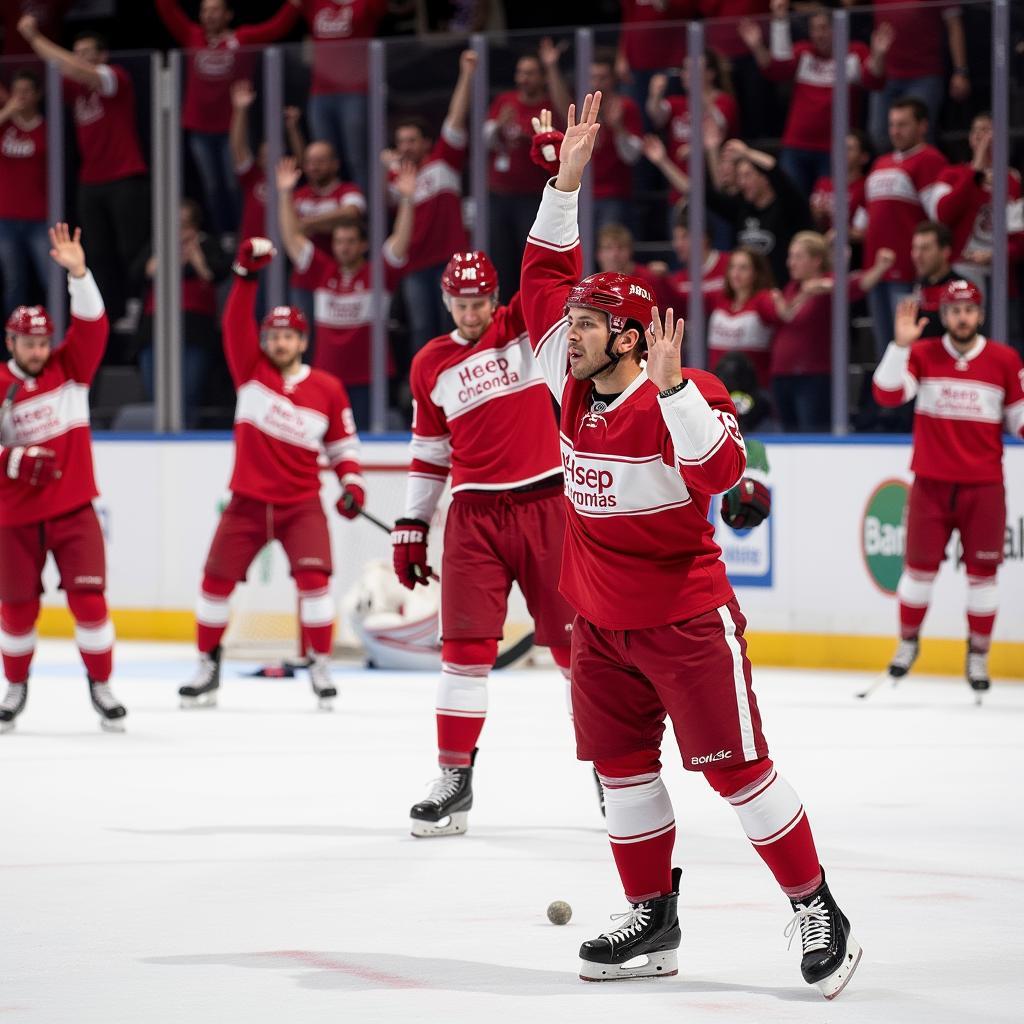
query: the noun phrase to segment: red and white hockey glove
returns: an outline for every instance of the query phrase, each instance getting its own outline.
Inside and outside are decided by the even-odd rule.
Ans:
[[[769,489],[759,481],[745,476],[739,483],[723,496],[721,510],[722,519],[734,529],[748,529],[758,526],[771,512],[771,495]]]
[[[432,571],[427,561],[427,546],[428,524],[419,519],[403,518],[397,520],[391,533],[394,569],[400,583],[412,591],[417,583],[428,585]]]
[[[35,487],[41,487],[61,477],[61,470],[57,467],[55,451],[35,445],[26,447],[16,447],[9,449],[4,453],[6,474],[9,479],[17,480]]]
[[[272,242],[268,239],[260,237],[255,237],[244,240],[240,243],[236,259],[232,266],[234,273],[240,277],[247,278],[261,270],[270,263],[276,254]]]
[[[349,520],[355,520],[365,504],[365,490],[359,483],[349,482],[344,485],[342,495],[336,506],[338,513],[343,517]]]
[[[530,157],[533,162],[544,170],[551,176],[556,176],[559,169],[559,155],[561,144],[564,138],[564,133],[557,130],[535,134],[531,144]]]

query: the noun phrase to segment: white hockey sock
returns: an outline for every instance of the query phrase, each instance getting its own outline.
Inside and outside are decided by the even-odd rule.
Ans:
[[[640,843],[658,837],[674,828],[674,813],[669,795],[659,773],[651,773],[627,778],[610,778],[599,774],[605,796],[606,822],[610,843],[624,845]]]

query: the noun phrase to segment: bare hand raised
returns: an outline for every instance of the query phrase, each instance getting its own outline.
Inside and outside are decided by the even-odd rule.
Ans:
[[[674,320],[674,311],[670,308],[666,310],[663,321],[656,306],[651,309],[652,322],[646,333],[648,347],[647,362],[647,377],[662,391],[675,387],[682,382],[682,342],[684,331],[684,319]]]
[[[555,185],[558,190],[572,193],[579,187],[583,173],[592,156],[597,134],[600,127],[597,119],[602,97],[601,91],[585,96],[580,121],[577,124],[575,103],[570,105],[567,116],[567,127],[560,153],[560,166]]]
[[[59,222],[49,229],[49,238],[51,245],[49,255],[57,264],[67,270],[72,277],[80,278],[86,274],[86,264],[84,250],[81,244],[81,228],[76,228],[72,236],[67,223]]]

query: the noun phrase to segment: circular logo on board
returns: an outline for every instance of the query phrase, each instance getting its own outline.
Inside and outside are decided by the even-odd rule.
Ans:
[[[909,487],[903,480],[886,480],[878,485],[868,500],[863,517],[862,530],[862,550],[867,571],[874,582],[885,594],[895,595],[903,566],[906,530],[905,518]]]

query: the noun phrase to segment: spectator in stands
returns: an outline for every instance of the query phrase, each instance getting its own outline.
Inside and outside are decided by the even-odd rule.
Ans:
[[[423,120],[415,117],[402,119],[395,126],[395,148],[382,154],[388,173],[389,202],[398,208],[404,199],[399,183],[403,167],[414,166],[417,174],[414,202],[416,207],[413,235],[404,269],[403,292],[409,325],[411,354],[447,329],[448,315],[443,303],[440,281],[442,271],[453,253],[469,248],[462,217],[462,175],[467,149],[467,121],[473,77],[477,67],[477,53],[466,49],[459,57],[459,74],[439,136],[435,142],[430,128]]]
[[[928,322],[921,337],[941,337],[945,331],[940,319],[939,307],[941,295],[947,283],[960,277],[951,268],[952,240],[948,227],[934,222],[926,221],[919,224],[913,232],[911,247],[911,257],[915,278],[912,294],[919,306],[919,317],[927,318]]]
[[[687,316],[689,301],[692,288],[690,267],[693,254],[686,207],[678,204],[673,213],[674,218],[672,240],[673,250],[681,268],[670,274],[667,281],[672,297],[671,307],[680,315]],[[701,291],[703,296],[705,313],[711,309],[723,293],[731,252],[722,252],[712,248],[709,231],[705,227],[700,255],[702,267]]]
[[[665,28],[665,24],[694,18],[698,12],[698,0],[623,0],[621,7],[621,27],[615,59],[615,77],[627,88],[638,107],[646,102],[650,80],[653,75],[682,65],[687,46],[685,29],[678,27]]]
[[[787,279],[786,260],[789,242],[797,232],[811,228],[811,217],[807,197],[769,154],[751,148],[739,140],[731,139],[719,150],[712,144],[707,147],[708,184],[705,195],[709,209],[731,222],[735,228],[739,245],[767,257],[770,262],[774,280],[784,284]],[[721,160],[736,162],[736,180],[739,192],[734,196],[728,195],[718,188]],[[715,141],[714,131],[705,125],[705,140],[711,143]]]
[[[894,99],[912,96],[922,101],[926,112],[929,141],[933,141],[945,92],[946,54],[947,42],[952,66],[952,74],[948,83],[948,97],[957,102],[965,100],[971,94],[965,37],[960,7],[953,3],[936,4],[908,3],[904,0],[872,0],[875,25],[890,24],[893,30],[893,41],[885,63],[885,86],[870,97],[869,132],[877,151],[885,152],[890,142],[887,118]]]
[[[820,233],[799,232],[790,243],[787,261],[790,277],[776,305],[775,332],[771,355],[772,388],[776,413],[783,431],[824,432],[831,430],[832,358],[831,327],[833,282],[828,241]],[[875,286],[896,259],[892,250],[881,249],[876,252],[875,264],[868,270],[851,274],[848,280],[847,300],[856,302]]]
[[[225,369],[221,352],[216,285],[228,276],[231,261],[218,240],[202,231],[202,209],[195,200],[185,198],[180,203],[181,304],[183,349],[183,387],[187,427],[197,426],[205,386],[216,368]],[[129,273],[145,294],[139,329],[139,366],[148,400],[152,400],[154,395],[153,317],[155,310],[153,280],[157,271],[157,257],[147,250],[141,253]]]
[[[738,350],[749,357],[756,371],[760,388],[767,389],[770,383],[770,366],[773,325],[777,321],[776,302],[779,293],[774,288],[771,266],[766,256],[757,250],[741,246],[731,253],[722,293],[712,302],[707,332],[708,366],[712,370],[724,355]]]
[[[824,8],[811,11],[808,21],[809,39],[793,43],[790,28],[790,0],[771,0],[770,49],[764,46],[761,26],[747,18],[737,29],[765,77],[772,82],[793,81],[794,85],[782,140],[783,147],[779,158],[780,166],[803,191],[810,192],[816,180],[830,174],[832,107],[836,75],[831,14]],[[885,59],[893,39],[892,27],[885,22],[873,32],[870,49],[858,40],[850,43],[845,70],[850,84],[850,122],[859,123],[860,89],[876,89],[882,87]]]
[[[533,132],[532,119],[551,106],[545,86],[545,72],[539,57],[534,54],[525,54],[518,59],[515,72],[515,90],[502,92],[492,102],[484,127],[484,140],[490,152],[488,183],[489,197],[489,253],[498,271],[502,300],[506,301],[518,290],[521,261],[526,238],[536,216],[537,200],[546,180],[546,173],[532,163],[530,153]],[[564,116],[564,112],[556,111],[556,116]]]
[[[41,91],[38,77],[32,70],[20,70],[13,76],[10,91],[0,108],[0,276],[3,286],[3,305],[0,313],[5,319],[13,308],[30,302],[30,273],[33,268],[39,289],[45,292],[49,263],[46,125],[41,113]]]
[[[369,45],[387,11],[388,0],[300,0],[314,43],[312,79],[307,113],[313,138],[329,141],[344,161],[347,177],[366,191],[368,187],[368,123],[366,94],[368,89]]]
[[[860,241],[863,233],[852,227],[856,212],[864,206],[866,177],[873,155],[866,132],[852,129],[846,136],[846,154],[849,230],[851,241]],[[823,176],[815,182],[810,195],[810,207],[816,230],[825,233],[833,227],[835,201],[832,176]]]
[[[19,31],[40,58],[55,62],[65,80],[65,97],[72,102],[79,156],[77,211],[83,235],[89,239],[89,262],[114,329],[125,312],[127,296],[125,268],[130,267],[149,242],[150,232],[149,186],[135,121],[135,95],[131,78],[124,68],[109,64],[106,42],[92,30],[77,35],[71,52],[43,36],[33,15],[24,15],[18,23]]]
[[[855,228],[864,231],[863,267],[868,268],[874,264],[876,253],[882,247],[896,252],[896,261],[881,283],[867,295],[876,341],[876,357],[880,359],[891,338],[896,303],[910,293],[915,274],[910,249],[915,228],[924,219],[931,208],[939,177],[947,162],[938,150],[926,143],[928,116],[925,104],[914,96],[895,101],[889,113],[889,137],[894,151],[880,156],[873,165],[865,184],[865,205],[855,218]]]
[[[602,92],[603,97],[599,117],[602,128],[596,140],[592,160],[592,192],[594,203],[594,224],[598,229],[607,224],[634,226],[634,168],[641,156],[643,120],[639,107],[630,97],[622,94],[615,70],[615,51],[609,48],[597,50],[591,63],[589,92]],[[554,110],[566,111],[574,99],[558,69],[558,59],[563,49],[548,39],[543,39],[538,52],[544,66]]]
[[[645,282],[655,296],[659,305],[663,306],[669,301],[671,294],[668,290],[665,275],[667,268],[664,264],[656,265],[638,264],[634,258],[634,237],[627,227],[620,224],[610,223],[603,226],[597,233],[595,257],[599,271],[624,274],[634,276]]]
[[[207,212],[214,232],[222,236],[237,229],[239,216],[238,199],[228,140],[232,107],[229,90],[232,81],[250,77],[255,63],[253,53],[239,53],[239,48],[276,41],[292,29],[299,17],[299,0],[285,0],[272,18],[262,23],[231,28],[234,12],[228,0],[201,0],[198,22],[192,21],[182,10],[177,0],[156,0],[157,11],[177,43],[189,51],[182,124],[188,135],[189,148],[202,185]]]
[[[401,197],[393,229],[383,248],[384,280],[383,301],[378,302],[367,256],[368,240],[362,218],[343,221],[334,228],[330,256],[317,249],[303,233],[295,210],[294,191],[300,175],[295,160],[286,157],[278,166],[276,177],[281,234],[285,250],[300,274],[299,283],[316,294],[315,308],[318,343],[312,365],[338,377],[348,392],[357,428],[364,431],[370,427],[370,383],[372,379],[372,323],[386,314],[390,294],[397,285],[406,264],[416,215],[417,168],[410,162],[403,165],[394,184]],[[389,350],[387,372],[393,376],[394,364]]]
[[[366,200],[358,186],[339,178],[340,163],[330,142],[314,141],[305,146],[301,165],[306,183],[295,191],[294,200],[301,231],[325,254],[331,254],[333,229],[340,223],[366,217]],[[298,285],[298,274],[293,272],[290,282],[290,302],[304,311],[310,328],[306,358],[311,361],[314,357],[316,340],[312,292]]]
[[[3,22],[3,47],[2,56],[28,55],[34,51],[18,30],[18,24],[23,14],[30,13],[35,17],[40,31],[49,38],[58,38],[66,12],[74,5],[74,0],[33,0],[29,3],[15,0],[7,0],[0,6]]]

